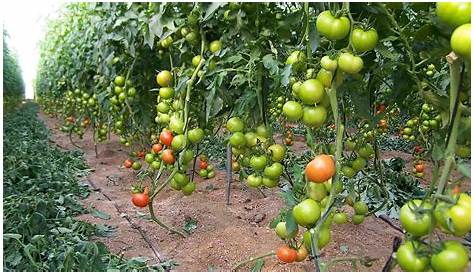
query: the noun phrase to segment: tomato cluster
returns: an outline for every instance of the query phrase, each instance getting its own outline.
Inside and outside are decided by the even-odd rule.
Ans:
[[[471,230],[471,199],[469,195],[462,193],[460,194],[452,194],[452,202],[442,201],[437,201],[434,206],[430,201],[414,200],[408,202],[401,208],[400,215],[400,220],[403,228],[412,238],[401,245],[396,252],[396,256],[398,263],[403,270],[408,271],[426,271],[430,270],[446,272],[463,271],[467,267],[469,260],[468,253],[463,245],[457,241],[449,240],[441,240],[432,246],[435,248],[430,249],[421,239],[430,234],[433,230],[435,226],[441,229],[443,232],[457,236],[463,236]]]
[[[252,171],[247,177],[247,184],[251,187],[255,188],[264,186],[269,188],[278,186],[279,181],[284,171],[284,167],[281,163],[285,156],[286,148],[280,144],[271,144],[272,137],[271,132],[265,125],[260,125],[256,127],[255,131],[248,130],[244,135],[244,122],[238,117],[232,117],[227,122],[226,127],[228,131],[232,133],[229,139],[233,154],[239,163],[238,167],[234,164],[234,170],[240,170],[240,165]]]
[[[208,164],[208,161],[206,156],[205,155],[201,155],[200,158],[199,169],[199,175],[201,178],[208,179],[214,178],[215,176],[214,166],[212,164]]]

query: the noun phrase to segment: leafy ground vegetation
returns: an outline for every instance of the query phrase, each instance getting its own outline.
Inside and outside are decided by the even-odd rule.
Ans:
[[[37,119],[38,106],[32,103],[28,103],[4,116],[4,148],[3,164],[4,168],[3,187],[3,204],[4,214],[3,221],[4,271],[151,271],[144,261],[139,259],[125,260],[110,253],[105,245],[100,242],[93,242],[88,239],[98,232],[96,227],[88,223],[76,220],[75,216],[85,211],[78,200],[87,196],[89,192],[88,188],[78,182],[78,176],[86,175],[87,169],[80,152],[64,152],[49,142],[49,131],[42,122]]]
[[[46,114],[58,119],[61,131],[68,134],[71,141],[88,137],[94,145],[96,155],[116,137],[127,153],[120,162],[121,170],[133,175],[133,183],[127,186],[130,205],[146,213],[150,221],[175,237],[171,242],[192,242],[197,225],[175,225],[184,218],[185,210],[167,207],[173,214],[172,220],[163,220],[165,199],[173,196],[175,204],[203,197],[198,182],[217,179],[218,174],[228,179],[227,198],[234,175],[253,193],[280,193],[283,204],[269,224],[281,242],[266,252],[236,263],[231,269],[237,270],[255,261],[261,270],[264,259],[277,258],[280,263],[295,266],[311,262],[313,270],[321,271],[342,263],[350,263],[352,270],[373,265],[373,259],[364,255],[322,259],[338,228],[349,225],[360,226],[376,217],[383,219],[404,236],[395,238],[391,254],[383,267],[384,272],[397,268],[407,271],[462,271],[469,268],[471,198],[469,193],[470,167],[470,74],[470,3],[229,3],[75,3],[67,5],[59,18],[49,22],[48,31],[41,45],[41,58],[36,85],[38,101]],[[225,165],[226,173],[218,173]]]

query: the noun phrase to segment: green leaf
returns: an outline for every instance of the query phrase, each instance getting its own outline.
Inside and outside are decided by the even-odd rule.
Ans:
[[[310,24],[309,29],[309,40],[312,54],[313,53],[315,53],[319,46],[320,42],[320,36],[316,29],[316,24],[312,23],[314,24]]]
[[[251,270],[251,272],[261,272],[263,268],[264,264],[264,260],[260,258],[260,259],[257,260],[255,264]]]
[[[272,54],[267,54],[262,58],[262,62],[265,68],[269,70],[270,72],[270,74],[275,75],[279,73],[278,63],[277,61]]]
[[[111,216],[108,214],[104,212],[98,210],[94,208],[93,208],[88,211],[92,214],[91,215],[97,218],[104,219],[102,220],[107,220],[111,219]]]
[[[227,2],[213,2],[207,7],[206,12],[203,19],[203,22],[209,19],[211,16],[218,8],[227,4]]]
[[[287,211],[286,216],[286,220],[285,218],[286,225],[286,229],[288,233],[289,234],[290,234],[297,230],[298,226],[299,225],[297,225],[292,212],[293,208],[291,208]]]
[[[460,173],[465,176],[469,178],[471,177],[470,174],[470,166],[467,164],[463,162],[459,162],[461,163],[457,163],[457,168]]]

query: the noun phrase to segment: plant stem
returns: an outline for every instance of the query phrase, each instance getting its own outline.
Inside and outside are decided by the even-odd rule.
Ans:
[[[167,225],[159,220],[155,215],[153,207],[153,205],[150,201],[149,206],[149,208],[151,219],[159,225],[171,232],[179,235],[184,238],[186,238],[186,235],[183,233]]]
[[[275,251],[272,251],[265,254],[261,255],[257,257],[252,257],[247,260],[239,262],[239,263],[234,266],[231,270],[231,271],[235,271],[239,268],[246,264],[263,258],[275,255]]]

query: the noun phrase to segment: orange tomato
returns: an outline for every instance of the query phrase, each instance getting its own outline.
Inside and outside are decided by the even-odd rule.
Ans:
[[[322,154],[317,156],[310,162],[308,164],[305,169],[305,173],[308,180],[317,183],[323,183],[335,175],[335,163],[332,157],[329,155]]]
[[[171,144],[173,139],[173,135],[172,135],[171,131],[163,131],[160,135],[160,141],[165,145],[169,147]]]
[[[160,152],[162,150],[163,146],[161,144],[157,143],[158,144],[154,144],[152,147],[153,152],[156,154]]]
[[[175,158],[171,149],[165,149],[163,152],[162,157],[162,161],[166,164],[173,164],[175,162]]]

